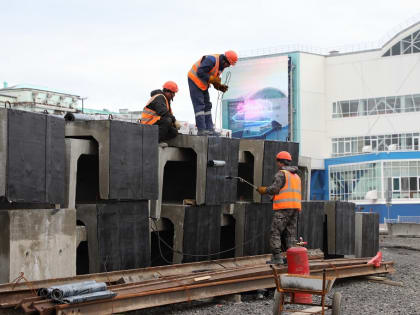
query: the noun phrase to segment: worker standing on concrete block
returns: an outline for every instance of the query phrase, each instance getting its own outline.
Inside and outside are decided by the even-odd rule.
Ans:
[[[198,131],[198,135],[220,136],[214,130],[211,111],[212,107],[208,90],[210,83],[216,89],[223,92],[227,92],[228,86],[221,83],[220,75],[226,67],[235,65],[238,59],[237,53],[231,50],[222,54],[206,55],[200,58],[192,67],[188,74],[188,80],[190,95],[194,109],[196,124]]]
[[[175,95],[178,91],[178,87],[176,83],[172,81],[167,81],[163,86],[163,90],[155,90],[151,92],[151,97],[144,108],[142,113],[141,122],[142,124],[153,125],[159,125],[159,142],[165,141],[176,137],[181,126],[172,113],[171,104]]]
[[[282,260],[281,255],[281,251],[286,252],[288,248],[292,247],[292,242],[296,239],[298,214],[301,209],[301,180],[298,174],[298,168],[290,165],[292,158],[289,152],[285,151],[280,151],[276,157],[277,165],[279,170],[276,174],[272,185],[268,187],[261,186],[256,189],[261,195],[268,194],[273,196],[273,215],[271,229],[270,245],[272,252],[272,260],[266,263],[275,264],[287,263],[286,259]]]

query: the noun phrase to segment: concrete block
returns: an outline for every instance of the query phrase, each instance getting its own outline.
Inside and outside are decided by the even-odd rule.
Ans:
[[[58,117],[41,114],[9,109],[0,109],[0,197],[4,197],[13,202],[22,203],[55,204],[64,204],[64,171],[65,155],[64,132],[64,119]]]
[[[148,205],[148,201],[127,201],[125,202],[103,203],[99,204],[81,205],[77,205],[77,218],[79,223],[83,223],[87,227],[87,232],[89,259],[89,273],[130,269],[146,267],[150,266],[150,237],[149,226]]]
[[[258,203],[238,202],[233,205],[233,216],[235,220],[235,257],[255,255],[270,253],[270,247],[269,243],[271,232],[271,228],[272,214],[273,212],[271,203]]]
[[[355,204],[349,202],[335,201],[327,202],[325,204],[325,208],[327,232],[325,251],[330,255],[354,255],[355,237]]]
[[[342,202],[338,201],[336,204],[336,229],[335,233],[336,237],[336,247],[335,254],[340,255],[353,255],[355,248],[355,204],[350,202]]]
[[[177,173],[170,177],[177,177],[177,180],[182,180],[181,176],[185,177],[194,175],[191,181],[195,181],[195,196],[191,197],[195,200],[197,205],[215,205],[233,202],[236,200],[237,180],[226,180],[226,176],[236,176],[238,168],[239,140],[237,139],[197,136],[179,135],[168,142],[169,146],[181,149],[187,149],[194,152],[194,156],[195,164],[185,168],[181,174]],[[175,154],[170,152],[166,153],[167,147],[161,151],[159,165],[160,173],[165,165],[165,159],[167,162],[167,157]],[[219,167],[214,167],[208,166],[208,162],[212,160],[221,160],[226,162],[225,166]],[[167,202],[173,200],[165,199],[165,187],[162,201]],[[185,157],[187,151],[182,151]],[[163,177],[161,172],[159,178]],[[172,187],[175,185],[170,185],[167,187]]]
[[[66,150],[66,169],[65,192],[65,206],[71,208],[75,208],[76,202],[77,178],[78,164],[79,158],[83,155],[98,155],[97,147],[92,140],[74,139],[69,138],[65,140]],[[91,183],[86,182],[90,186],[96,186]]]
[[[164,200],[167,202],[178,202],[182,203],[182,199],[194,199],[201,196],[204,182],[198,178],[196,174],[201,171],[196,169],[196,154],[191,150],[185,148],[169,147],[158,147],[158,200],[150,200],[150,213],[152,218],[160,218],[161,212],[161,207],[163,199],[164,189],[165,187],[165,197],[173,200]],[[168,162],[166,178],[166,188],[164,185],[165,168]],[[182,166],[180,163],[176,165],[168,165],[173,162],[182,162]],[[201,183],[199,190],[196,184],[196,181]]]
[[[19,276],[20,272],[23,272],[26,278],[31,281],[44,279],[75,276],[76,272],[76,209],[50,209],[20,210],[0,210],[0,283],[9,282]]]
[[[299,215],[298,224],[297,237],[302,237],[304,241],[308,243],[306,247],[310,249],[319,249],[323,250],[324,246],[324,220],[325,202],[321,201],[302,201],[302,209]]]
[[[239,139],[235,139],[216,137],[208,137],[208,155],[207,157],[208,161],[217,160],[225,161],[227,163],[222,167],[207,167],[206,182],[206,196],[205,205],[215,205],[227,203],[232,203],[236,201],[237,189],[237,180],[226,180],[226,176],[238,176],[239,141]]]
[[[101,199],[107,200],[111,199],[122,200],[134,200],[157,199],[158,191],[157,171],[158,151],[158,130],[157,126],[149,126],[119,121],[105,120],[101,121],[96,120],[92,121],[80,121],[66,122],[65,134],[67,138],[93,138],[98,144],[99,166],[99,194]]]
[[[267,186],[271,185],[273,181],[275,175],[278,170],[275,162],[275,158],[278,152],[283,151],[288,151],[292,157],[292,161],[291,165],[296,166],[298,165],[299,151],[299,144],[292,142],[268,141],[264,141],[264,151],[263,168],[262,185]],[[262,202],[270,202],[270,197],[266,195],[262,197]]]
[[[387,223],[387,225],[388,235],[397,236],[420,236],[420,224],[416,223]]]
[[[218,255],[208,255],[219,252],[220,248],[221,211],[221,206],[196,206],[198,207],[169,204],[162,204],[162,218],[166,218],[170,220],[174,227],[173,247],[175,250],[172,261],[174,264],[178,263],[218,259]]]
[[[239,167],[238,176],[241,177],[257,186],[262,186],[264,155],[264,140],[260,140],[240,139],[239,156]],[[261,202],[261,195],[255,190],[247,184],[238,182],[238,201],[246,201]]]
[[[355,257],[372,257],[376,255],[379,250],[379,213],[373,213],[355,212]]]

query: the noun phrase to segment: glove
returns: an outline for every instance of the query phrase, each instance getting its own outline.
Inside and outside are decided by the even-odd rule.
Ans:
[[[176,129],[179,130],[181,128],[181,124],[177,121],[175,121],[174,124]]]
[[[220,87],[220,89],[219,90],[223,92],[223,93],[227,91],[228,90],[228,86],[226,85],[221,84]]]
[[[267,194],[267,187],[265,186],[259,186],[257,189],[258,192],[262,195]]]
[[[210,83],[214,85],[216,84],[220,85],[221,84],[221,80],[220,77],[214,76],[210,76],[209,80],[209,84]]]

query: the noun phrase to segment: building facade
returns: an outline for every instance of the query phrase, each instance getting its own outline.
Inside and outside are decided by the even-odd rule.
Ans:
[[[356,203],[360,209],[380,212],[381,220],[403,216],[420,216],[420,22],[399,32],[380,48],[342,53],[335,51],[326,54],[297,51],[280,53],[289,57],[293,65],[291,73],[292,130],[291,139],[300,143],[300,155],[311,159],[311,199],[348,200]],[[247,58],[269,58],[269,54]]]

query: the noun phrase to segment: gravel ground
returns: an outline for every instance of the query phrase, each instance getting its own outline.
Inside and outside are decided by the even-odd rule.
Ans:
[[[332,291],[329,295],[331,298],[334,291],[339,291],[342,295],[342,315],[365,314],[402,314],[407,315],[420,314],[420,238],[400,238],[381,236],[380,245],[384,260],[394,260],[396,273],[386,276],[391,280],[403,282],[403,287],[389,285],[368,281],[361,278],[342,280],[337,281]],[[262,299],[257,299],[256,294],[243,294],[241,303],[193,302],[155,308],[136,312],[136,314],[161,315],[189,315],[196,314],[210,315],[258,314],[272,314],[272,304],[273,292],[271,291]]]

